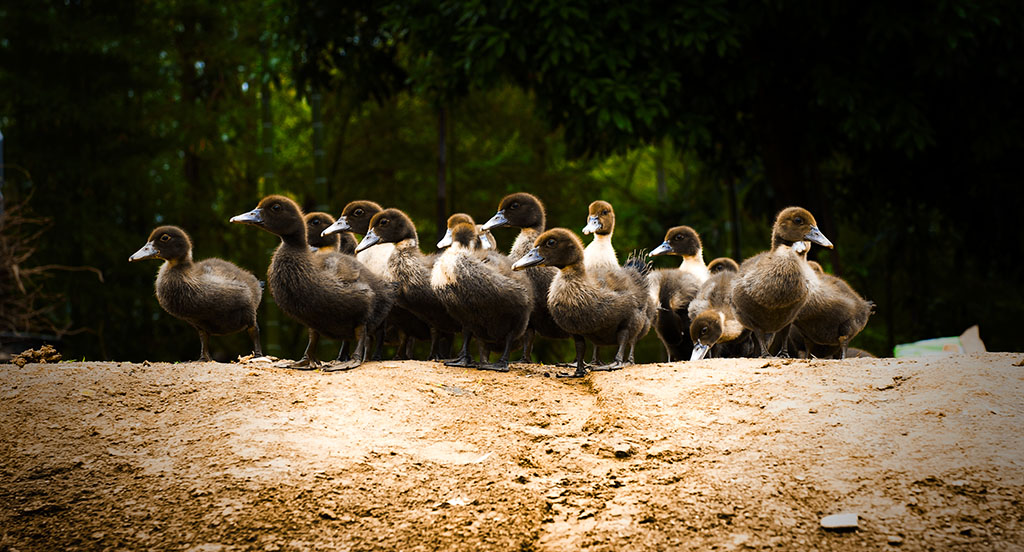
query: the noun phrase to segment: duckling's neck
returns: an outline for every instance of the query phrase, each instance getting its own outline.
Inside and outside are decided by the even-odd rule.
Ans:
[[[577,262],[561,268],[560,273],[564,279],[585,279],[586,275],[586,270],[583,262]]]
[[[169,269],[176,269],[183,270],[191,268],[193,265],[192,251],[188,251],[184,257],[176,259],[166,259],[165,263]]]
[[[703,258],[702,249],[699,249],[695,256],[683,256],[683,261],[679,268],[681,271],[692,274],[702,283],[710,277],[710,271],[708,270]]]
[[[309,252],[309,246],[306,233],[306,231],[280,235],[283,244],[289,247],[294,247],[301,248]]]
[[[509,258],[514,261],[523,257],[532,247],[537,238],[544,228],[530,227],[528,228],[523,228],[517,237],[509,253]]]

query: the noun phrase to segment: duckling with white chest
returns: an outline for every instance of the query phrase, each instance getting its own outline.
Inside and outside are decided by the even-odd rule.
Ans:
[[[551,284],[547,298],[548,308],[554,320],[567,332],[573,336],[576,347],[576,371],[572,376],[581,377],[588,372],[583,360],[586,338],[599,345],[618,345],[618,351],[612,364],[591,368],[595,370],[616,370],[633,363],[633,353],[636,342],[649,329],[656,307],[649,295],[647,278],[641,269],[629,262],[619,270],[606,272],[601,281],[588,277],[584,263],[582,241],[574,234],[565,228],[556,228],[545,232],[536,238],[534,247],[512,266],[515,270],[533,266],[552,266],[560,269]]]
[[[587,271],[596,277],[600,272],[618,269],[619,265],[616,253],[611,243],[615,225],[615,217],[614,210],[611,204],[605,201],[598,200],[589,204],[587,223],[581,232],[585,235],[593,233],[594,237],[584,250],[584,264]]]
[[[532,304],[532,285],[524,273],[512,271],[510,262],[503,256],[475,251],[478,235],[472,222],[460,222],[450,229],[451,242],[434,264],[431,277],[431,286],[451,316],[462,323],[464,336],[462,349],[458,358],[445,364],[456,366],[473,366],[481,369],[508,371],[508,359],[513,343],[522,337],[526,329]],[[492,346],[503,347],[501,358],[495,363],[476,364],[468,348],[473,336]]]
[[[466,223],[473,225],[475,230],[476,236],[474,247],[479,250],[490,251],[497,251],[496,242],[492,234],[488,231],[482,229],[482,225],[477,225],[471,216],[465,213],[454,213],[447,220],[445,235],[436,244],[438,249],[446,248],[452,244],[452,230],[457,224]]]
[[[656,332],[665,348],[669,362],[685,359],[691,352],[693,344],[689,338],[690,317],[688,315],[690,304],[708,278],[710,274],[703,262],[702,244],[699,235],[693,228],[684,225],[671,228],[667,231],[663,243],[650,252],[650,256],[672,255],[684,258],[679,268],[669,269],[659,269],[650,274],[651,294],[658,304],[658,313],[655,325]]]
[[[198,331],[201,343],[200,361],[210,361],[209,336],[231,334],[246,329],[252,341],[254,354],[262,357],[257,320],[257,309],[262,299],[262,286],[253,274],[221,259],[211,258],[193,263],[191,239],[184,230],[176,226],[161,226],[152,231],[146,244],[128,258],[130,262],[156,258],[164,260],[155,283],[156,296],[161,307],[170,314],[189,323]]]
[[[334,252],[314,254],[307,243],[307,230],[301,210],[295,202],[283,196],[272,195],[263,198],[254,210],[231,218],[231,222],[257,226],[280,237],[281,243],[275,251],[268,272],[268,282],[273,299],[283,311],[309,328],[309,341],[303,359],[291,366],[295,368],[314,368],[322,366],[315,351],[320,335],[343,340],[355,334],[357,342],[349,361],[323,366],[324,371],[346,370],[359,366],[367,355],[367,334],[376,331],[387,315],[394,301],[394,290],[353,257]]]
[[[787,328],[794,321],[807,299],[809,286],[808,274],[813,273],[807,265],[807,260],[800,255],[807,247],[806,240],[831,248],[832,244],[819,230],[811,213],[801,207],[788,207],[777,214],[772,233],[772,250],[758,254],[744,261],[732,285],[732,305],[737,318],[743,326],[752,331],[759,345],[762,357],[770,356],[768,347],[776,333]],[[786,356],[787,340],[783,339],[779,356]]]

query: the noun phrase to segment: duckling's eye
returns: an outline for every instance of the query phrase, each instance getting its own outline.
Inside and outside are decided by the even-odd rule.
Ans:
[[[548,247],[554,247],[557,243],[555,239],[551,238],[549,238],[544,244]]]
[[[604,215],[608,215],[609,213],[609,211],[607,210],[605,210],[600,214]]]
[[[683,239],[683,236],[680,234],[678,234],[673,237],[673,238],[675,241],[679,241]]]
[[[707,334],[708,328],[709,327],[705,326],[701,328],[701,335]]]
[[[381,226],[385,226],[389,223],[389,219],[382,219],[379,221],[379,225]]]
[[[518,209],[520,205],[519,202],[514,202],[510,205],[510,209]]]
[[[166,234],[162,234],[164,235],[161,235],[160,239],[162,242],[166,242],[170,240],[170,235]]]
[[[316,219],[314,219],[310,221],[313,226],[317,226],[320,225],[320,220]]]
[[[793,219],[795,224],[800,225],[801,225],[804,223],[804,219],[801,217],[798,216]]]
[[[352,213],[356,216],[361,216],[364,214],[364,210],[360,208],[361,209],[357,209]]]
[[[271,209],[274,211],[280,211],[281,207],[282,206],[278,203],[276,203],[272,205]]]

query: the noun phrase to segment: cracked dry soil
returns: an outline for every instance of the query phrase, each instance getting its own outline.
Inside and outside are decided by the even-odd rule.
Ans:
[[[843,361],[727,360],[642,365],[571,381],[545,376],[553,368],[533,364],[501,374],[446,367],[432,362],[376,362],[345,373],[297,372],[256,364],[83,362],[0,366],[0,550],[489,550],[798,549],[843,550],[1020,549],[1024,543],[1024,431],[1024,373],[1019,354],[986,354],[938,359],[855,359]],[[818,527],[822,515],[857,512],[860,528],[848,533],[827,532]]]

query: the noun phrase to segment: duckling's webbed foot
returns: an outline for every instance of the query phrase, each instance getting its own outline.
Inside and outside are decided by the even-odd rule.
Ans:
[[[464,337],[462,347],[458,357],[443,362],[446,366],[465,367],[473,367],[476,365],[469,351],[469,345],[472,339],[472,334],[469,332],[464,330]]]
[[[591,371],[612,371],[619,370],[627,366],[633,365],[632,363],[627,361],[616,361],[609,364],[598,366],[591,368]]]
[[[556,376],[562,378],[578,378],[586,376],[589,372],[589,368],[586,364],[583,359],[585,344],[583,337],[578,335],[573,335],[576,353],[576,369],[574,373],[570,374],[557,373]]]
[[[301,370],[314,370],[321,366],[322,362],[315,358],[310,358],[308,355],[304,356],[298,361],[287,366],[287,368]]]
[[[350,370],[362,365],[362,359],[357,356],[353,356],[351,359],[343,362],[336,362],[322,365],[320,369],[324,372],[333,372]]]
[[[477,365],[476,368],[482,370],[488,370],[502,372],[509,372],[509,364],[507,360],[503,360],[499,359],[499,360],[493,363],[482,363]]]

